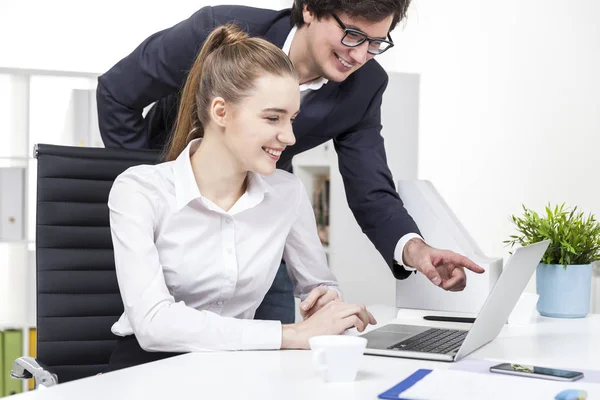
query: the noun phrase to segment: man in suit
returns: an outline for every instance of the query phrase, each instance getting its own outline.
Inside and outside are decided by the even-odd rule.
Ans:
[[[280,47],[289,56],[300,76],[301,111],[293,125],[297,143],[284,151],[277,167],[290,170],[293,156],[333,139],[349,205],[363,231],[379,251],[397,279],[407,279],[415,269],[426,275],[432,283],[446,290],[462,290],[466,284],[465,268],[481,274],[484,270],[465,257],[449,251],[432,248],[424,242],[415,223],[405,209],[397,193],[388,167],[382,138],[380,134],[380,107],[389,77],[373,57],[394,47],[390,32],[405,15],[410,0],[343,1],[339,0],[295,0],[292,9],[277,11],[237,6],[205,7],[173,27],[153,34],[131,53],[99,78],[97,93],[100,130],[106,147],[147,148],[162,148],[168,138],[176,118],[178,97],[189,70],[204,40],[214,27],[233,22],[253,36],[260,36]],[[283,265],[256,315],[256,319],[278,319],[285,323],[294,322],[294,303],[291,283]],[[152,102],[156,102],[144,119],[141,111]]]

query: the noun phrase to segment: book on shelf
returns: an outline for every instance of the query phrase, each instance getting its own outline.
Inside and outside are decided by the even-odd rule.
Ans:
[[[9,378],[8,377],[6,370],[5,372],[4,363],[4,334],[0,329],[0,397],[4,397],[4,392],[5,380]]]
[[[2,375],[0,378],[0,397],[14,395],[22,392],[23,385],[22,381],[11,379],[9,375],[13,365],[14,360],[21,357],[23,348],[23,332],[20,330],[16,330],[9,329],[0,332],[0,363],[4,364],[0,368]]]
[[[313,199],[313,208],[317,225],[317,229],[319,237],[324,246],[329,244],[329,217],[330,195],[330,175],[320,174],[313,177],[313,191],[312,195]]]
[[[29,356],[35,359],[37,356],[37,332],[36,328],[30,328],[29,333]],[[28,390],[34,390],[35,385],[35,381],[33,378],[28,380]]]

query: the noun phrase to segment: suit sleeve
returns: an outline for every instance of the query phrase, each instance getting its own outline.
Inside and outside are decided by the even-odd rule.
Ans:
[[[215,25],[211,7],[204,7],[189,18],[168,29],[156,33],[146,39],[130,54],[115,65],[98,79],[97,96],[99,127],[104,144],[108,147],[149,148],[147,130],[142,112],[145,107],[158,100],[181,89],[188,71],[204,41]]]
[[[410,274],[394,260],[394,251],[399,240],[407,233],[420,233],[416,224],[405,208],[396,190],[387,162],[383,138],[381,134],[381,109],[382,97],[388,82],[387,77],[377,91],[361,121],[350,131],[334,139],[334,144],[338,157],[339,167],[344,183],[348,203],[356,219],[363,231],[379,251],[397,279],[406,279]]]

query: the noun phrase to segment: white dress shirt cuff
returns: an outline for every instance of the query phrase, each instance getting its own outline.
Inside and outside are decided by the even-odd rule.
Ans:
[[[318,285],[321,286],[326,286],[329,290],[333,290],[337,291],[340,299],[343,299],[343,294],[341,290],[338,285]],[[309,296],[310,292],[309,290],[309,292],[298,295],[295,297],[298,297],[302,303],[308,296]]]
[[[410,271],[414,271],[417,269],[404,265],[403,258],[402,256],[404,248],[408,241],[414,238],[418,238],[423,239],[419,234],[413,233],[408,233],[403,236],[398,242],[395,248],[394,254],[394,258],[399,265],[403,266],[405,270]]]
[[[247,325],[243,328],[241,350],[278,350],[281,348],[282,336],[282,325],[280,321],[273,321],[259,320],[253,321],[248,320],[244,321]]]

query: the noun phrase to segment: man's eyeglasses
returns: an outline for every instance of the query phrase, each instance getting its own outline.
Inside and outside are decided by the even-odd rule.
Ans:
[[[375,55],[381,54],[390,48],[395,46],[389,33],[387,37],[390,41],[378,38],[371,38],[364,33],[358,30],[346,27],[340,19],[333,12],[331,14],[337,22],[340,27],[344,30],[344,34],[341,40],[342,44],[349,47],[356,47],[367,41],[369,42],[368,49],[368,53]]]

